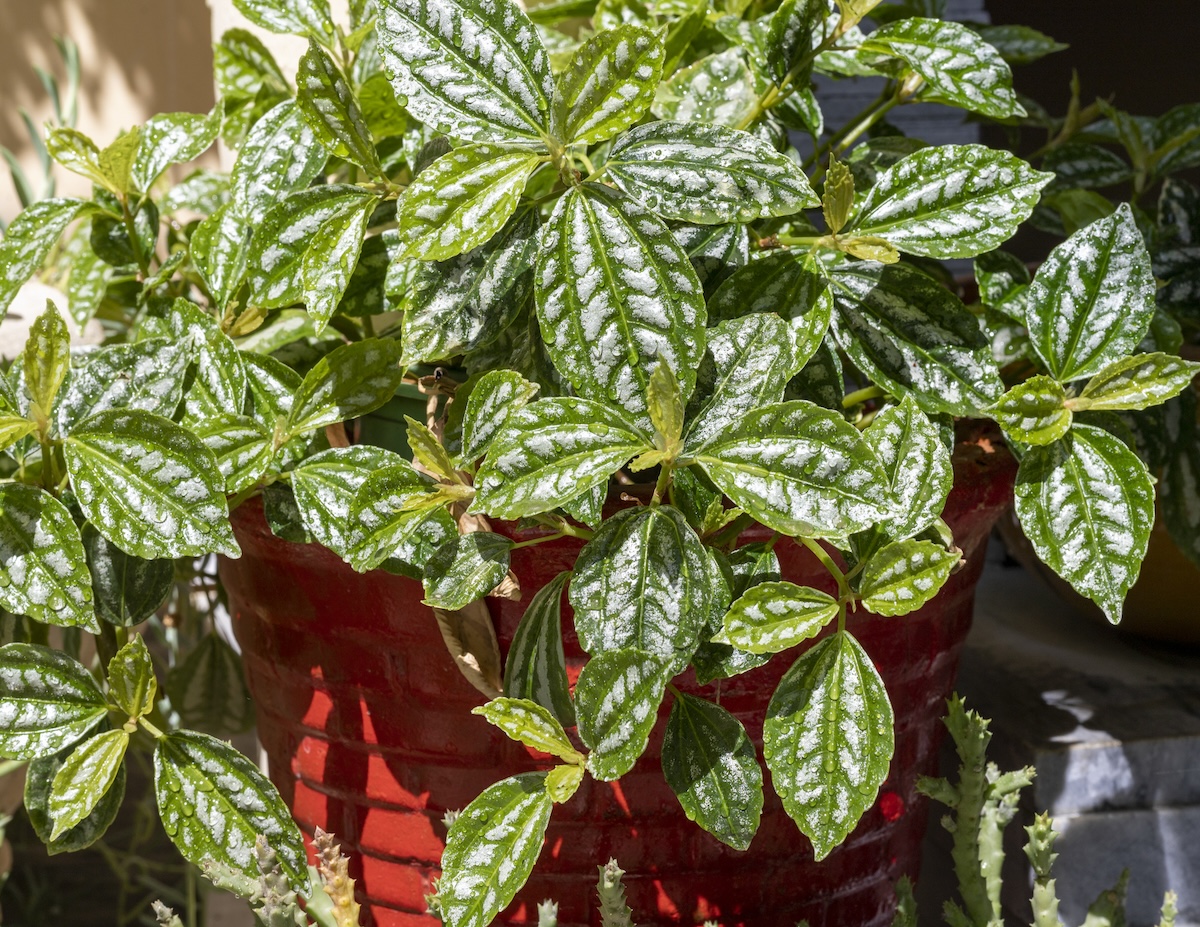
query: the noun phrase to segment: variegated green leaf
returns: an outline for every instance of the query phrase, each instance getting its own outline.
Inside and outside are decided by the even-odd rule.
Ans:
[[[247,265],[247,252],[250,240],[250,229],[231,203],[226,203],[198,224],[188,244],[192,261],[203,278],[215,305],[223,310],[230,302],[243,281]]]
[[[133,173],[134,162],[141,140],[141,126],[136,126],[126,131],[122,131],[113,142],[99,152],[99,164],[102,177],[107,181],[106,186],[114,193],[125,194],[134,192]]]
[[[858,47],[856,53],[860,60],[870,61],[879,56],[895,58],[924,79],[927,85],[920,98],[945,103],[998,119],[1026,115],[1013,90],[1011,70],[999,53],[976,33],[959,23],[930,18],[912,17],[887,24],[871,32]]]
[[[577,557],[569,592],[575,627],[581,647],[593,656],[619,650],[635,649],[662,661],[673,673],[683,671],[696,648],[707,617],[709,597],[709,566],[706,550],[680,511],[670,506],[628,508],[605,520]]]
[[[96,414],[115,409],[139,410],[168,418],[174,416],[180,404],[191,359],[186,345],[164,337],[104,347],[88,355],[83,366],[74,369],[57,411],[60,429],[68,434],[79,423]]]
[[[107,175],[100,163],[100,149],[90,137],[79,131],[69,127],[49,127],[46,133],[45,148],[50,157],[67,170],[89,180],[96,185],[114,192],[121,192]]]
[[[50,251],[67,227],[88,205],[82,200],[65,198],[39,200],[19,214],[8,226],[0,243],[0,322],[5,317],[9,306],[19,289],[39,270]]]
[[[575,690],[575,699],[579,736],[591,751],[587,758],[587,768],[597,780],[608,781],[618,779],[631,769],[646,749],[650,733],[656,721],[665,686],[671,675],[668,662],[641,651],[629,649],[606,651],[588,661],[580,673]]]
[[[392,572],[399,572],[420,580],[426,564],[436,551],[459,534],[456,524],[446,509],[447,498],[435,492],[437,484],[405,462],[373,472],[361,484],[351,505],[350,520],[359,528],[354,543],[345,554],[348,563],[360,572],[382,566]]]
[[[726,844],[740,850],[747,849],[758,827],[763,804],[762,773],[754,746],[741,723],[725,709],[695,696],[682,694],[676,697],[670,714],[662,748],[662,762],[664,777],[679,799],[686,816]]]
[[[884,473],[860,433],[840,415],[801,400],[763,407],[744,416],[737,429],[713,441],[695,458],[716,485],[739,507],[769,527],[788,535],[840,537],[867,527],[883,516],[887,500]]]
[[[440,439],[427,425],[405,414],[407,442],[415,465],[437,478],[452,482],[456,482],[456,468]]]
[[[819,203],[805,175],[797,163],[756,136],[715,125],[664,121],[648,123],[621,136],[612,147],[606,165],[607,173],[622,190],[665,218],[701,223],[717,224],[792,214]]]
[[[399,104],[421,122],[467,140],[541,145],[545,136],[554,84],[549,58],[537,32],[521,8],[509,0],[473,0],[447,5],[437,0],[380,0],[377,26],[384,69],[388,73]]]
[[[500,697],[472,710],[473,714],[482,716],[490,723],[498,727],[512,739],[541,752],[556,756],[565,762],[578,765],[584,763],[584,757],[572,745],[561,725],[550,710],[533,701],[511,697]]]
[[[507,576],[509,567],[509,555],[513,542],[508,538],[489,532],[480,531],[453,537],[439,548],[426,563],[424,571],[425,605],[451,611],[458,610],[485,596]]]
[[[849,633],[841,631],[802,654],[781,681],[770,702],[764,726],[764,755],[775,789],[788,813],[812,843],[816,859],[822,859],[846,838],[872,803],[886,776],[894,748],[893,713],[884,685],[870,657]]]
[[[140,718],[153,710],[157,694],[157,681],[151,656],[140,634],[135,634],[128,644],[122,647],[109,662],[107,670],[110,696],[117,706],[131,718]]]
[[[0,413],[0,450],[3,450],[28,435],[36,431],[37,427],[36,423],[22,416]]]
[[[886,486],[893,500],[879,524],[890,538],[901,539],[913,536],[926,528],[940,516],[953,482],[953,469],[951,457],[935,426],[909,396],[899,403],[888,407],[878,414],[862,435],[886,473]]]
[[[1130,356],[1108,365],[1090,380],[1077,398],[1069,401],[1071,408],[1081,411],[1087,409],[1095,411],[1142,409],[1159,404],[1177,395],[1188,386],[1200,371],[1200,365],[1163,352]]]
[[[215,456],[224,484],[226,494],[236,494],[255,484],[266,471],[274,455],[273,432],[251,417],[239,415],[214,415],[193,426],[191,430]]]
[[[1156,162],[1154,166],[1159,176],[1195,168],[1200,162],[1200,107],[1193,103],[1186,103],[1173,108],[1155,120],[1153,130],[1155,149],[1153,157]]]
[[[155,788],[160,816],[167,834],[183,856],[195,866],[218,865],[252,877],[257,873],[254,854],[255,840],[261,835],[274,852],[288,882],[294,890],[308,892],[308,876],[304,846],[299,830],[277,791],[256,765],[228,744],[206,734],[190,731],[174,731],[158,739],[154,756]]]
[[[174,583],[174,564],[170,559],[147,560],[129,555],[101,535],[92,524],[85,524],[82,533],[82,540],[86,554],[95,600],[94,605],[97,616],[112,624],[123,627],[132,627],[146,620],[163,604]]]
[[[920,540],[904,540],[887,545],[869,558],[863,571],[859,592],[863,605],[873,613],[886,616],[903,616],[920,607],[935,596],[947,579],[960,558],[960,552],[930,541]]]
[[[308,268],[312,268],[312,276],[316,277],[332,255],[315,251],[311,259],[306,258],[311,248],[323,249],[344,246],[340,233],[346,226],[346,222],[365,224],[363,212],[375,204],[376,198],[368,191],[356,186],[342,184],[315,187],[289,196],[273,208],[256,228],[249,246],[247,280],[250,288],[249,303],[266,309],[289,306],[307,297]],[[323,238],[322,231],[327,223],[335,223]],[[341,294],[340,289],[331,303],[334,307]],[[357,237],[357,246],[361,248],[361,232]],[[352,255],[357,260],[357,248]]]
[[[330,320],[342,301],[358,263],[368,225],[378,203],[375,198],[365,198],[346,209],[332,215],[324,221],[311,237],[300,263],[300,270],[303,300],[310,315],[316,322],[318,334]]]
[[[531,270],[537,246],[538,219],[533,210],[518,213],[498,235],[478,247],[443,262],[422,262],[413,279],[411,297],[405,313],[403,333],[406,361],[412,363],[442,360],[480,348],[494,341],[527,303],[533,282]]]
[[[169,674],[166,687],[172,710],[178,713],[186,728],[216,735],[227,735],[245,731],[253,725],[254,708],[239,656],[219,635],[214,632],[205,636]]]
[[[400,256],[443,261],[482,245],[501,229],[515,210],[529,177],[542,159],[526,148],[477,143],[451,150],[424,169],[409,186],[396,206],[400,238]],[[491,0],[497,3],[508,3],[512,0]]]
[[[836,306],[832,327],[839,345],[855,364],[875,382],[900,396],[910,391],[923,409],[961,415],[976,414],[999,398],[1003,389],[987,340],[976,319],[956,297],[935,280],[908,264],[883,265],[868,262],[844,263],[830,272]]]
[[[235,344],[222,329],[213,315],[186,299],[176,299],[170,306],[166,321],[174,343],[181,344],[189,350],[195,365],[195,379],[189,383],[185,406],[187,422],[192,423],[212,415],[222,415],[240,410],[245,405],[247,378],[241,356]]]
[[[577,49],[563,75],[553,101],[556,131],[566,144],[590,144],[609,139],[639,121],[654,99],[655,90],[663,71],[665,49],[662,40],[650,29],[627,24],[594,35]]]
[[[292,472],[291,481],[296,503],[304,526],[316,541],[346,559],[363,544],[366,533],[376,526],[361,515],[362,509],[356,505],[357,495],[371,474],[390,468],[407,466],[407,462],[392,452],[366,445],[357,445],[345,448],[332,448],[307,458]]]
[[[123,730],[110,730],[90,738],[75,748],[58,769],[52,781],[46,809],[51,827],[50,839],[55,842],[91,815],[118,777],[129,741],[129,733]]]
[[[149,191],[159,177],[169,166],[191,161],[199,157],[216,141],[221,123],[221,109],[218,107],[208,114],[178,113],[166,113],[153,116],[141,127],[139,144],[132,168],[132,180],[136,189]]]
[[[973,24],[968,24],[1011,65],[1022,65],[1031,63],[1049,54],[1066,49],[1068,45],[1058,42],[1037,30],[1027,26],[1006,24]]]
[[[970,257],[994,249],[1009,238],[1030,215],[1042,190],[1054,176],[1037,171],[1013,155],[978,145],[947,145],[920,149],[879,174],[848,231],[858,235],[878,236],[905,253],[938,258]]]
[[[72,751],[68,748],[55,755],[33,760],[26,769],[23,807],[35,832],[51,856],[85,849],[101,838],[115,820],[123,802],[126,786],[126,772],[123,765],[118,767],[115,779],[88,816],[54,840],[51,839],[52,823],[49,810],[52,782]]]
[[[391,398],[403,379],[403,372],[399,366],[400,346],[397,342],[381,339],[370,339],[340,346],[324,357],[309,371],[295,395],[287,427],[288,435],[298,435],[373,411]]]
[[[234,5],[247,19],[268,31],[283,34],[316,35],[331,38],[334,30],[328,0],[234,0]]]
[[[1062,438],[1072,426],[1072,406],[1067,405],[1067,396],[1061,384],[1047,376],[1037,375],[1019,384],[1004,394],[999,401],[987,410],[1011,438],[1021,443],[1040,446],[1050,444]]]
[[[748,589],[734,601],[724,618],[722,631],[713,639],[753,654],[777,653],[795,646],[819,633],[839,613],[837,600],[818,589],[798,586],[789,582],[761,582]]]
[[[499,912],[509,904],[526,881],[539,855],[554,803],[547,789],[547,772],[519,774],[490,786],[467,806],[450,827],[441,863],[442,873],[435,898],[439,914],[449,927],[488,927]]]
[[[476,499],[471,509],[499,518],[514,519],[549,511],[606,482],[614,472],[636,455],[653,447],[625,417],[601,404],[580,398],[554,398],[540,400],[511,415],[502,432],[496,436],[476,479]]]
[[[1090,376],[1132,351],[1143,340],[1153,315],[1155,286],[1148,253],[1129,205],[1122,203],[1114,214],[1085,227],[1052,250],[1030,286],[1028,322],[1031,345],[1056,379],[1065,382]]]
[[[92,416],[72,431],[63,448],[73,487],[84,515],[110,540],[126,552],[146,559],[191,556],[217,552],[236,557],[240,551],[230,527],[223,483],[214,457],[198,438],[165,418],[141,411],[113,410]]]
[[[1056,175],[1052,189],[1094,189],[1112,186],[1129,180],[1133,172],[1125,160],[1111,150],[1089,142],[1070,142],[1050,149],[1043,162],[1043,166]]]
[[[747,413],[782,400],[786,385],[807,359],[798,356],[792,332],[786,323],[773,314],[757,314],[724,322],[709,331],[706,356],[699,371],[696,391],[688,417],[691,423],[683,449],[684,455],[693,455],[737,426]]]
[[[813,26],[827,11],[827,4],[822,0],[784,0],[771,16],[763,45],[763,56],[767,64],[770,77],[777,86],[782,84],[791,72],[813,49]],[[793,80],[793,85],[807,82]]]
[[[22,374],[28,394],[33,404],[31,415],[43,421],[49,420],[59,391],[68,374],[70,366],[70,334],[65,320],[52,302],[48,300],[45,310],[35,319],[30,327],[24,349]]]
[[[230,179],[234,211],[253,227],[259,225],[270,208],[289,193],[306,188],[324,167],[328,153],[301,115],[298,104],[290,99],[276,106],[255,123],[239,151]]]
[[[732,48],[726,51],[703,58],[694,64],[677,72],[660,85],[652,111],[658,117],[683,123],[693,122],[706,123],[734,128],[753,112],[758,100],[754,76],[746,64],[743,49]]]
[[[199,169],[192,172],[182,181],[169,189],[160,202],[162,215],[171,215],[185,210],[194,212],[207,216],[230,201],[230,184],[228,175],[204,169]]]
[[[1020,321],[1025,319],[1023,296],[1032,278],[1027,265],[1015,255],[1001,250],[995,250],[977,256],[974,261],[974,274],[982,303]]]
[[[67,282],[68,307],[72,317],[79,327],[83,328],[94,315],[103,300],[114,270],[112,266],[98,257],[90,248],[82,248],[72,263]]]
[[[652,371],[662,358],[677,374],[684,397],[691,395],[697,366],[703,357],[705,310],[702,292],[687,256],[664,224],[638,202],[606,186],[589,183],[575,188],[560,199],[543,233],[535,277],[538,317],[556,367],[584,397],[613,403],[629,412],[641,427],[649,426],[645,396]]]
[[[51,756],[78,741],[107,715],[107,702],[93,678],[81,664],[62,653],[45,647],[21,643],[10,643],[0,648],[0,716],[5,721],[0,728],[0,755],[13,759],[28,760]]]
[[[714,225],[674,224],[671,230],[683,247],[692,263],[698,279],[708,293],[712,292],[733,273],[749,261],[749,235],[744,224]]]
[[[512,371],[490,371],[482,376],[468,395],[461,423],[461,450],[456,459],[461,463],[471,464],[485,454],[498,434],[504,429],[511,415],[523,408],[536,397],[539,387]]]
[[[338,156],[361,167],[374,177],[381,178],[383,173],[371,134],[353,90],[338,66],[315,39],[310,39],[308,50],[301,59],[297,74],[297,101],[301,114],[325,147]]]
[[[575,712],[569,692],[562,635],[561,601],[564,588],[570,573],[565,570],[540,589],[530,602],[515,632],[504,668],[504,688],[507,695],[513,698],[530,700],[551,711],[563,726],[574,726],[576,722]]]
[[[1120,620],[1125,594],[1137,578],[1154,519],[1154,495],[1152,482],[1143,462],[1122,441],[1095,427],[1076,424],[1065,438],[1048,446],[1031,449],[1021,460],[1016,487],[1016,510],[1022,528],[1040,558],[1082,594],[1098,604],[1114,624]]]
[[[0,483],[0,606],[13,614],[26,615],[43,623],[65,627],[82,627],[97,633],[101,630],[93,606],[92,586],[80,532],[66,507],[49,493],[35,487],[13,482]]]

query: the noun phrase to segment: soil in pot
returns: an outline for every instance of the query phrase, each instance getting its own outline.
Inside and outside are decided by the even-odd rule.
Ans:
[[[271,535],[256,501],[240,507],[233,517],[244,556],[220,567],[259,712],[259,730],[270,760],[270,772],[306,834],[318,826],[335,832],[353,854],[361,893],[376,927],[434,927],[423,897],[433,890],[446,831],[441,819],[446,810],[462,808],[487,786],[508,775],[550,765],[469,712],[484,699],[455,669],[417,582],[384,573],[356,574],[325,548],[284,542]],[[529,883],[499,921],[511,924],[537,923],[536,903],[549,897],[559,902],[562,927],[595,924],[595,868],[613,855],[625,870],[630,902],[638,924],[698,924],[711,917],[726,927],[792,927],[800,918],[825,927],[860,927],[890,923],[894,880],[904,873],[915,877],[928,808],[914,787],[920,775],[935,773],[945,699],[952,689],[989,528],[1010,499],[1015,466],[1007,452],[985,439],[961,444],[955,456],[956,483],[944,514],[968,560],[932,603],[900,620],[855,614],[849,624],[883,674],[897,714],[896,756],[878,799],[846,843],[820,863],[768,787],[761,827],[748,852],[728,849],[686,819],[657,762],[667,713],[664,708],[645,757],[619,783],[586,782],[573,799],[555,811],[542,855]],[[525,601],[488,600],[502,649],[506,650],[532,592],[572,565],[581,543],[568,540],[514,551],[512,561]],[[764,667],[720,683],[720,703],[740,718],[761,749],[763,715],[772,691],[795,655],[781,654]],[[785,541],[777,547],[785,580],[820,586],[829,576],[801,546]],[[574,678],[584,660],[568,620],[563,621],[569,673]],[[701,690],[690,673],[676,681],[680,689],[714,695],[716,683]]]

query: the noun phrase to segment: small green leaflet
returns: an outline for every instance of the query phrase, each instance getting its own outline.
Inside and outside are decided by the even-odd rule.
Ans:
[[[567,763],[581,765],[585,758],[574,748],[559,722],[548,709],[534,702],[520,698],[500,697],[473,709],[472,713],[483,717],[513,739],[535,750],[555,756]]]
[[[45,147],[51,158],[69,171],[89,180],[97,186],[116,192],[121,192],[107,175],[100,163],[100,150],[94,141],[83,133],[68,127],[49,127],[46,132]]]
[[[907,263],[885,265],[869,262],[846,263],[833,268],[830,273],[837,310],[833,318],[833,331],[839,345],[873,381],[899,395],[912,391],[922,409],[969,416],[992,404],[1004,391],[987,340],[975,316],[951,293],[938,282]]]
[[[696,369],[704,354],[705,305],[702,292],[689,259],[667,227],[640,203],[610,188],[589,182],[563,195],[543,231],[535,276],[538,319],[555,365],[582,396],[615,404],[629,412],[643,429],[649,426],[645,396],[651,374],[661,358],[677,374],[684,397],[691,395]]]
[[[838,414],[801,400],[763,407],[745,415],[737,429],[717,439],[695,458],[716,485],[739,507],[769,527],[788,535],[840,537],[867,527],[883,516],[886,501],[884,472],[856,428]]]
[[[405,414],[407,444],[412,452],[412,459],[416,467],[443,481],[457,482],[456,469],[453,462],[438,436],[425,424]]]
[[[406,360],[411,363],[442,360],[483,347],[496,340],[528,302],[533,281],[531,270],[537,246],[538,219],[534,210],[524,210],[512,218],[505,229],[480,246],[443,262],[422,262],[415,274],[403,324],[403,338]]]
[[[571,700],[566,673],[561,621],[561,597],[570,572],[565,570],[539,590],[530,602],[515,632],[504,668],[504,686],[506,694],[513,698],[530,700],[553,712],[558,721],[565,726],[574,726],[576,722],[574,707]]]
[[[723,322],[709,331],[707,353],[699,372],[694,402],[699,407],[689,410],[690,427],[683,449],[684,455],[693,455],[737,426],[743,417],[752,410],[781,401],[788,381],[798,372],[807,358],[798,358],[790,327],[774,314],[759,314]]]
[[[870,557],[863,571],[859,592],[864,606],[873,613],[886,616],[904,615],[920,607],[935,596],[947,579],[961,555],[957,550],[949,551],[942,545],[923,540],[904,540],[886,546]]]
[[[103,300],[114,270],[112,266],[100,258],[89,248],[82,248],[72,263],[67,282],[68,307],[72,317],[80,328],[84,327],[93,316]]]
[[[369,339],[340,346],[321,359],[307,374],[295,395],[287,427],[289,436],[300,435],[325,426],[363,415],[381,406],[393,396],[403,379],[403,372],[399,365],[401,348],[397,342],[383,339]]]
[[[663,72],[665,50],[662,40],[649,29],[629,24],[624,24],[594,35],[576,50],[561,78],[553,102],[556,134],[567,144],[591,144],[609,139],[639,121],[654,99],[655,90]]]
[[[97,616],[115,626],[133,627],[150,617],[166,599],[174,583],[174,564],[170,559],[148,560],[130,556],[106,539],[89,523],[82,529],[82,537],[95,598],[94,606]]]
[[[297,73],[298,96],[297,101],[301,114],[325,147],[338,156],[361,167],[377,179],[384,176],[370,131],[351,87],[327,51],[314,39],[310,39],[308,50],[301,59]]]
[[[868,655],[851,635],[844,630],[817,644],[798,658],[782,679],[771,700],[764,725],[764,756],[784,808],[811,841],[817,860],[824,859],[854,828],[865,811],[873,804],[877,791],[887,774],[894,747],[893,712],[882,681]]]
[[[1042,446],[1061,439],[1070,429],[1072,421],[1072,408],[1068,407],[1066,394],[1062,385],[1051,377],[1036,375],[1017,385],[1003,395],[998,402],[987,410],[1011,438],[1023,444]]]
[[[19,290],[40,268],[51,249],[68,226],[88,206],[83,200],[64,198],[39,200],[19,214],[8,226],[0,243],[0,322],[5,317],[8,307]]]
[[[384,70],[389,75],[398,103],[417,119],[441,131],[471,141],[509,142],[537,146],[543,145],[554,87],[549,58],[536,30],[520,7],[509,0],[469,0],[448,5],[438,0],[378,0],[379,17],[376,25]]]
[[[182,398],[191,357],[186,345],[162,336],[137,342],[103,347],[87,355],[84,365],[73,370],[57,411],[60,429],[68,434],[80,422],[98,413],[120,408],[147,412],[169,418],[174,416]]]
[[[309,296],[307,283],[320,281],[318,273],[338,254],[335,249],[350,245],[353,262],[357,259],[368,214],[377,201],[372,193],[356,186],[339,184],[314,187],[288,196],[271,209],[255,230],[248,252],[247,282],[250,288],[249,304],[264,308],[286,307]],[[324,310],[332,314],[353,266],[346,270],[340,260],[334,265],[342,272],[342,282],[330,304],[323,302]],[[351,231],[347,242],[345,228],[356,225],[358,232]],[[331,230],[322,234],[327,223]]]
[[[107,702],[93,678],[81,664],[62,653],[45,647],[21,643],[10,643],[0,648],[0,717],[5,718],[0,734],[0,755],[11,759],[28,760],[51,756],[76,742],[107,715]]]
[[[307,892],[309,883],[303,842],[299,830],[274,786],[252,762],[228,744],[206,734],[190,731],[173,731],[158,739],[154,754],[155,788],[160,816],[168,836],[187,860],[201,869],[207,863],[224,866],[249,876],[256,872],[254,849],[256,838],[261,834],[275,853],[292,890]]]
[[[706,57],[674,74],[660,85],[652,110],[656,116],[682,123],[694,122],[707,123],[733,128],[754,111],[758,98],[754,76],[746,64],[744,51],[738,47]]]
[[[706,618],[710,596],[707,552],[681,512],[670,506],[627,508],[605,520],[577,557],[569,592],[576,631],[583,649],[593,655],[619,650],[637,649],[664,662],[674,672],[682,672],[696,648]]]
[[[586,769],[584,765],[563,764],[555,767],[547,773],[546,784],[547,792],[556,804],[562,804],[570,800],[578,789],[586,773]]]
[[[485,373],[473,387],[466,399],[461,425],[461,450],[457,456],[459,463],[471,465],[486,453],[497,435],[503,430],[512,414],[526,406],[537,394],[539,387],[512,371],[496,370]]]
[[[247,19],[268,31],[283,34],[308,34],[330,38],[334,31],[328,0],[234,0],[234,5]]]
[[[7,414],[0,412],[0,450],[4,449],[37,430],[36,423],[23,416]]]
[[[347,209],[329,217],[316,231],[302,257],[300,267],[304,301],[309,314],[317,324],[317,333],[324,329],[339,307],[359,261],[367,228],[378,204],[374,198],[366,198]]]
[[[258,225],[272,206],[288,193],[306,188],[324,167],[328,153],[300,114],[299,105],[289,99],[277,105],[255,123],[239,151],[230,179],[234,211],[251,225]]]
[[[618,779],[630,770],[645,750],[651,730],[656,722],[664,688],[670,677],[670,669],[666,662],[641,651],[629,649],[607,651],[589,660],[580,673],[575,690],[575,699],[579,736],[591,751],[587,758],[587,769],[601,782]]]
[[[458,535],[457,525],[446,509],[447,499],[435,492],[437,484],[405,462],[370,472],[355,493],[349,516],[351,522],[358,525],[354,543],[343,556],[352,567],[361,572],[380,566],[421,580],[425,564],[440,547]]]
[[[551,510],[606,482],[612,474],[637,454],[654,448],[625,417],[599,403],[577,398],[553,398],[537,401],[510,415],[502,432],[496,436],[476,479],[476,498],[471,510],[506,519],[515,519]]]
[[[973,111],[997,119],[1026,115],[1013,90],[1011,69],[997,51],[963,24],[920,17],[911,17],[887,24],[870,33],[855,51],[859,59],[871,63],[880,55],[899,59],[910,69],[923,77],[928,87],[920,97]]]
[[[1147,250],[1129,205],[1123,202],[1111,216],[1097,221],[1079,231],[1053,249],[1030,285],[1027,322],[1032,346],[1054,377],[1063,383],[1096,374],[1107,365],[1130,353],[1143,339],[1153,316],[1155,285]]]
[[[30,327],[24,349],[22,373],[27,391],[35,407],[31,413],[44,419],[49,419],[59,390],[68,374],[70,366],[70,335],[66,322],[53,303],[48,300],[45,310],[36,318]]]
[[[149,191],[159,177],[169,166],[194,160],[209,148],[216,140],[220,129],[222,112],[219,106],[207,114],[179,113],[166,113],[153,116],[141,127],[139,144],[132,168],[132,183],[137,190]]]
[[[682,694],[676,697],[669,719],[662,748],[662,762],[664,777],[679,799],[686,816],[726,844],[740,850],[747,849],[758,827],[763,804],[762,774],[754,746],[741,723],[729,712],[701,698]]]
[[[1016,485],[1016,510],[1021,526],[1040,558],[1082,594],[1098,604],[1114,624],[1119,622],[1126,592],[1137,578],[1154,519],[1154,488],[1144,463],[1118,439],[1095,427],[1076,424],[1065,438],[1049,446],[1031,449],[1022,459]]]
[[[717,224],[786,215],[820,204],[799,164],[754,135],[714,125],[663,121],[640,126],[622,135],[613,146],[606,163],[607,173],[622,190],[662,217],[704,224]]]
[[[509,904],[526,881],[541,851],[544,836],[554,803],[547,790],[547,772],[536,772],[514,776],[490,786],[463,810],[450,828],[441,862],[442,876],[438,883],[436,898],[439,913],[449,927],[488,927],[499,912]]]
[[[829,233],[835,235],[843,230],[848,220],[855,201],[855,183],[852,171],[844,162],[838,161],[831,152],[822,197],[822,213]]]
[[[64,454],[74,489],[83,512],[107,538],[128,553],[148,559],[193,556],[215,552],[235,557],[241,553],[230,527],[223,483],[214,457],[199,439],[171,421],[146,412],[115,410],[92,416],[73,431],[64,443]]]
[[[109,693],[116,705],[131,718],[139,718],[149,713],[154,707],[157,691],[157,685],[152,658],[140,634],[135,634],[131,641],[119,650],[109,663],[108,668]]]
[[[399,227],[400,257],[443,261],[482,245],[501,229],[516,209],[527,180],[543,158],[525,148],[485,144],[474,144],[451,150],[424,169],[409,186],[398,203],[396,220]],[[511,0],[491,0],[498,3],[507,3]]]
[[[502,581],[508,573],[510,552],[513,542],[503,536],[487,532],[475,532],[456,536],[439,548],[425,564],[425,605],[452,611],[460,609],[486,595]]]
[[[52,784],[57,773],[70,754],[70,747],[55,755],[33,760],[27,768],[24,795],[24,809],[35,832],[45,845],[49,855],[77,851],[89,847],[103,835],[115,820],[124,798],[126,785],[126,773],[123,765],[118,768],[114,781],[87,817],[55,840],[50,839],[52,825],[48,808]]]
[[[58,840],[91,815],[115,782],[121,769],[130,734],[123,730],[110,730],[91,737],[75,748],[59,768],[53,778],[46,808],[51,827],[50,840]]]
[[[848,231],[858,235],[879,236],[901,251],[926,257],[949,258],[970,257],[993,249],[1008,239],[1033,211],[1043,187],[1053,179],[1053,175],[1036,171],[1018,157],[980,145],[950,145],[920,149],[879,174]]]
[[[273,434],[262,424],[247,416],[214,415],[193,426],[191,430],[215,456],[224,484],[226,493],[235,494],[255,484],[265,473],[274,455]]]
[[[217,735],[226,735],[247,730],[254,722],[254,705],[246,683],[240,658],[226,642],[214,632],[205,636],[182,663],[173,668],[167,679],[166,689],[173,709],[187,728]]]
[[[746,590],[731,606],[723,621],[723,629],[713,640],[755,654],[778,653],[813,637],[838,614],[838,604],[836,599],[817,589],[798,586],[789,582],[776,581],[759,583]]]
[[[26,615],[40,622],[63,627],[83,627],[98,634],[101,629],[93,608],[92,586],[80,533],[66,506],[49,493],[35,487],[13,482],[0,483],[0,606],[15,615]]]
[[[250,230],[231,203],[226,203],[200,222],[191,236],[189,247],[193,263],[204,279],[215,305],[223,310],[230,302],[240,286],[246,271]]]
[[[1148,353],[1127,357],[1107,366],[1090,380],[1077,398],[1070,401],[1071,408],[1081,411],[1087,409],[1095,411],[1144,409],[1172,398],[1188,386],[1200,370],[1200,364],[1162,353]]]
[[[862,435],[883,468],[893,501],[879,525],[895,540],[910,537],[926,528],[940,516],[953,482],[953,468],[950,454],[941,439],[937,428],[909,396],[899,403],[888,407],[878,414]]]

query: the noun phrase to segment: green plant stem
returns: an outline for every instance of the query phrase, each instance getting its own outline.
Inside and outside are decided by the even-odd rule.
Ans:
[[[661,467],[652,497],[651,504],[658,505],[671,486],[672,476],[672,468],[665,463]]]
[[[560,531],[555,533],[538,537],[515,543],[512,545],[511,550],[526,548],[561,539],[562,538],[568,536],[565,532]]]
[[[839,594],[845,598],[851,595],[846,575],[837,565],[832,558],[818,542],[810,538],[799,538],[805,547],[818,559],[836,581],[839,589]]]
[[[849,409],[855,406],[877,398],[881,398],[887,395],[887,392],[878,386],[873,385],[856,391],[849,394],[843,399],[842,403],[843,409]]]
[[[858,138],[868,131],[894,107],[903,102],[890,82],[879,97],[867,107],[846,127],[831,137],[825,145],[811,156],[806,165],[813,164],[817,168],[811,179],[812,184],[817,185],[822,181],[827,169],[828,158],[832,154],[840,154],[849,149]]]

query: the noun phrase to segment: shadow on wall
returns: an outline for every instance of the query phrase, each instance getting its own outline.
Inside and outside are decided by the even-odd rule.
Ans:
[[[81,61],[79,128],[104,145],[122,129],[157,112],[178,111],[205,112],[213,106],[211,16],[206,0],[0,0],[0,87],[4,87],[0,118],[0,143],[14,151],[35,177],[39,175],[19,109],[27,109],[38,126],[53,112],[33,68],[34,64],[63,77],[53,38],[67,34],[79,44]],[[18,209],[6,172],[0,178],[0,215],[11,217]],[[72,192],[66,176],[59,174],[59,191]]]

